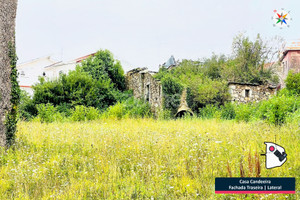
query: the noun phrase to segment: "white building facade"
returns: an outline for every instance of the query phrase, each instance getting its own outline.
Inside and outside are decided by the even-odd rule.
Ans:
[[[53,80],[58,78],[61,73],[67,74],[70,70],[75,70],[76,66],[82,62],[82,61],[91,56],[95,54],[91,54],[86,56],[85,56],[65,63],[61,61],[57,61],[53,59],[49,56],[40,58],[27,62],[17,65],[18,75],[19,73],[18,78],[19,84],[21,89],[24,90],[30,94],[30,96],[33,96],[33,90],[32,86],[38,83],[39,81],[39,77],[43,77],[47,80]]]

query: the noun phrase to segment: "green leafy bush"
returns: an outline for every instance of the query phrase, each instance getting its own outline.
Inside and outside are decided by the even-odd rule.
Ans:
[[[87,107],[80,105],[81,106],[76,106],[75,109],[72,110],[72,115],[71,113],[70,119],[73,121],[89,121],[99,119],[100,115],[99,111],[96,108],[92,107]]]
[[[235,106],[236,108],[235,104],[231,103],[232,102],[228,102],[224,104],[225,105],[220,107],[221,113],[221,118],[223,119],[232,120],[230,119],[235,119],[236,115],[235,110]]]
[[[209,104],[204,107],[199,109],[199,113],[198,116],[204,119],[208,119],[213,118],[216,116],[216,112],[217,113],[219,108],[216,106],[212,104]]]
[[[125,103],[121,103],[119,102],[114,105],[109,107],[105,113],[104,116],[110,118],[114,118],[121,119],[125,117],[126,111]]]
[[[37,110],[36,106],[33,101],[29,94],[26,91],[22,90],[21,89],[20,98],[20,103],[18,109],[18,118],[22,120],[26,120],[27,121],[31,119],[35,116],[36,116],[38,111]]]
[[[166,109],[162,109],[158,114],[158,119],[161,120],[169,120],[174,118],[174,116],[170,110]]]
[[[287,90],[291,91],[292,93],[297,94],[299,95],[300,93],[300,73],[295,73],[289,72],[289,73],[285,81]]]
[[[239,104],[235,106],[235,119],[238,121],[243,121],[247,122],[250,121],[255,113],[256,108],[255,105],[256,104],[247,103],[249,104]]]
[[[189,105],[193,111],[199,111],[199,108],[202,108],[209,104],[222,105],[228,100],[230,95],[228,91],[227,81],[217,80],[212,80],[208,78],[203,78],[205,79],[195,79],[190,83],[189,88],[187,95],[188,95],[187,100]]]
[[[116,101],[113,94],[112,86],[109,80],[94,80],[91,76],[84,72],[78,67],[75,71],[71,71],[68,75],[62,74],[57,80],[47,81],[40,79],[40,83],[34,86],[34,95],[33,100],[34,104],[45,104],[50,103],[56,106],[69,104],[67,107],[74,107],[78,105],[83,105],[89,107],[95,107],[99,109],[104,109],[111,105],[113,105]]]
[[[136,118],[151,117],[152,115],[150,104],[141,100],[135,99],[132,97],[123,102],[119,102],[113,106],[109,107],[105,113],[103,115],[104,117],[111,118],[115,118],[120,119],[128,117],[132,118]]]
[[[175,115],[177,111],[180,104],[181,95],[183,91],[184,87],[180,82],[179,80],[169,75],[166,75],[161,81],[163,93],[163,103],[164,109],[170,110],[173,115]]]
[[[267,101],[262,101],[259,106],[258,113],[260,116],[260,118],[265,120],[273,124],[280,125],[286,122],[286,118],[292,113],[293,113],[298,109],[300,108],[300,101],[298,97],[292,96],[288,97],[283,95],[281,96],[276,96],[272,98]]]
[[[83,70],[88,73],[96,80],[109,80],[113,84],[114,88],[118,90],[123,91],[125,90],[125,79],[124,72],[121,65],[120,61],[113,59],[113,55],[110,51],[106,50],[99,50],[95,55],[91,56],[82,62],[81,65]]]
[[[58,112],[56,107],[49,103],[45,104],[41,104],[37,105],[38,114],[37,118],[39,118],[41,122],[52,123],[50,122],[58,121],[62,121],[64,117],[61,113]]]

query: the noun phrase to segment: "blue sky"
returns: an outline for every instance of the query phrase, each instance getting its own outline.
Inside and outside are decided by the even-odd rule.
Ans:
[[[108,49],[121,61],[126,71],[136,67],[147,67],[153,70],[158,70],[158,65],[164,63],[172,54],[177,59],[195,59],[212,56],[212,52],[230,54],[233,37],[242,32],[254,39],[259,32],[263,38],[270,38],[279,35],[288,41],[300,39],[300,0],[291,1],[269,0],[211,0],[207,1],[197,0],[44,0],[40,1],[34,0],[19,0],[17,19],[16,37],[17,41],[17,51],[20,63],[36,58],[48,55],[52,55],[58,59],[69,60],[89,54],[101,49]],[[280,29],[272,24],[273,10],[283,8],[289,11],[293,20],[289,28]]]

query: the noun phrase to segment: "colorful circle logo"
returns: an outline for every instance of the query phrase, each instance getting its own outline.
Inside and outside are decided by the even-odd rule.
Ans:
[[[273,22],[273,26],[276,27],[278,27],[282,29],[282,28],[289,27],[290,25],[290,23],[292,19],[290,15],[290,11],[286,11],[283,9],[279,10],[273,10],[274,14],[272,18]]]

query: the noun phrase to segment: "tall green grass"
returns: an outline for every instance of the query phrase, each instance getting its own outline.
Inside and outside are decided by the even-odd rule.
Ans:
[[[297,123],[288,123],[282,126],[275,126],[260,122],[246,123],[242,122],[213,120],[205,120],[189,118],[180,120],[126,119],[119,120],[105,119],[97,121],[85,122],[52,123],[26,122],[19,123],[16,143],[10,150],[0,149],[0,199],[299,199],[299,184],[297,184],[297,195],[280,194],[274,195],[223,195],[214,193],[214,177],[223,177],[257,176],[266,177],[293,177],[300,178],[300,130]],[[264,141],[275,141],[275,137],[277,143],[285,147],[289,159],[282,167],[269,170],[264,167],[265,157],[257,156],[265,150]]]

